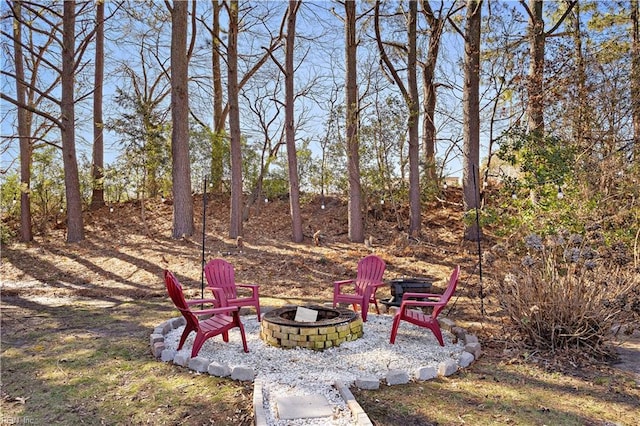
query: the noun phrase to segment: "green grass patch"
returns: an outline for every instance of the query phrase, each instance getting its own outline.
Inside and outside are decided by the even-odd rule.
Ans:
[[[144,323],[158,323],[167,318],[158,316],[158,311],[143,313],[128,305],[118,312],[101,308],[69,309],[55,321],[56,327],[28,327],[29,322],[39,323],[41,316],[32,321],[28,318],[3,318],[2,389],[2,422],[21,421],[42,424],[250,424],[251,417],[252,385],[204,375],[197,375],[182,367],[159,362],[150,353],[148,337],[153,330]],[[52,319],[56,316],[53,308],[43,315]]]
[[[546,372],[534,366],[501,364],[493,365],[482,359],[469,372],[430,381],[400,386],[381,386],[380,390],[368,391],[353,389],[354,394],[375,425],[396,425],[403,419],[411,421],[411,425],[452,425],[456,424],[491,425],[509,424],[514,425],[599,425],[604,424],[637,425],[639,389],[625,386],[625,376],[613,377],[611,382],[601,386],[587,378],[581,379]],[[612,391],[612,382],[622,386],[617,392]]]

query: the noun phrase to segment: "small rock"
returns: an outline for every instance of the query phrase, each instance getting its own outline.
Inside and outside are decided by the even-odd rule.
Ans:
[[[450,359],[440,363],[438,367],[438,374],[441,376],[449,376],[453,374],[457,371],[458,367],[457,362],[454,360]]]
[[[232,369],[231,373],[231,377],[233,380],[244,381],[253,381],[255,374],[254,370],[252,368],[244,366],[237,366]]]
[[[455,326],[450,329],[451,333],[455,335],[459,340],[463,340],[466,334],[466,330],[463,328],[456,326]]]
[[[462,352],[458,361],[458,365],[463,368],[465,368],[472,364],[474,360],[474,355],[470,353],[465,351],[466,352]]]
[[[174,350],[170,349],[166,349],[162,351],[161,357],[161,361],[164,362],[168,362],[173,361],[177,352]]]
[[[176,329],[186,324],[186,321],[184,317],[177,317],[170,320],[171,325],[173,329]]]
[[[415,376],[416,380],[422,380],[420,381],[435,379],[438,375],[438,371],[435,367],[431,366],[432,367],[421,367],[415,370]]]
[[[220,377],[226,377],[231,375],[231,371],[230,367],[224,364],[221,364],[217,362],[213,362],[209,364],[208,369],[208,373],[213,376]]]
[[[190,356],[184,353],[177,353],[174,358],[173,363],[185,367],[187,367],[189,362]]]
[[[386,380],[388,385],[394,385],[405,384],[409,382],[410,378],[407,372],[403,370],[389,370],[386,375]]]
[[[464,350],[474,355],[474,358],[477,359],[481,356],[482,352],[480,343],[469,343],[465,345]]]
[[[379,388],[379,380],[375,376],[369,375],[367,376],[363,376],[356,379],[355,384],[357,388],[368,390],[374,390]]]
[[[164,335],[166,334],[173,329],[173,327],[171,321],[165,321],[157,326],[154,332],[155,334],[158,330],[160,334]]]
[[[155,342],[152,346],[152,352],[153,356],[157,358],[161,356],[162,351],[166,349],[165,348],[164,340],[160,342]]]
[[[188,367],[193,370],[199,372],[206,372],[208,368],[210,362],[211,361],[203,357],[194,357],[189,360]]]
[[[439,318],[438,321],[442,330],[445,330],[451,332],[455,326],[455,322],[447,318]]]
[[[477,336],[470,334],[465,334],[463,340],[465,344],[474,343],[479,343]]]
[[[154,343],[159,342],[164,342],[164,335],[155,333],[154,333],[150,335],[150,344],[152,347]]]

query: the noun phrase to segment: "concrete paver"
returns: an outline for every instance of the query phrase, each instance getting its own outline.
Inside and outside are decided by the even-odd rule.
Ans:
[[[278,417],[283,420],[307,418],[315,418],[333,416],[333,409],[324,395],[305,395],[303,396],[281,397],[276,400],[278,411]]]

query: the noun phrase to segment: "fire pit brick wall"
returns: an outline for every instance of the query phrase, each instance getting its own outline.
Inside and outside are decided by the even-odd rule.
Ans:
[[[264,321],[261,322],[261,339],[272,346],[287,348],[300,347],[318,350],[322,350],[333,346],[337,346],[346,341],[353,341],[363,336],[363,325],[362,321],[359,317],[351,322],[336,325],[319,327],[299,327],[280,325]]]

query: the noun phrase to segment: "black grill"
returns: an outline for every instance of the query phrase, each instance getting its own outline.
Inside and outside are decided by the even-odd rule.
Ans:
[[[386,301],[382,301],[382,303],[388,306],[400,306],[401,304],[404,293],[429,293],[432,285],[432,281],[426,278],[414,277],[404,277],[390,280],[389,283],[391,295],[392,297]]]

